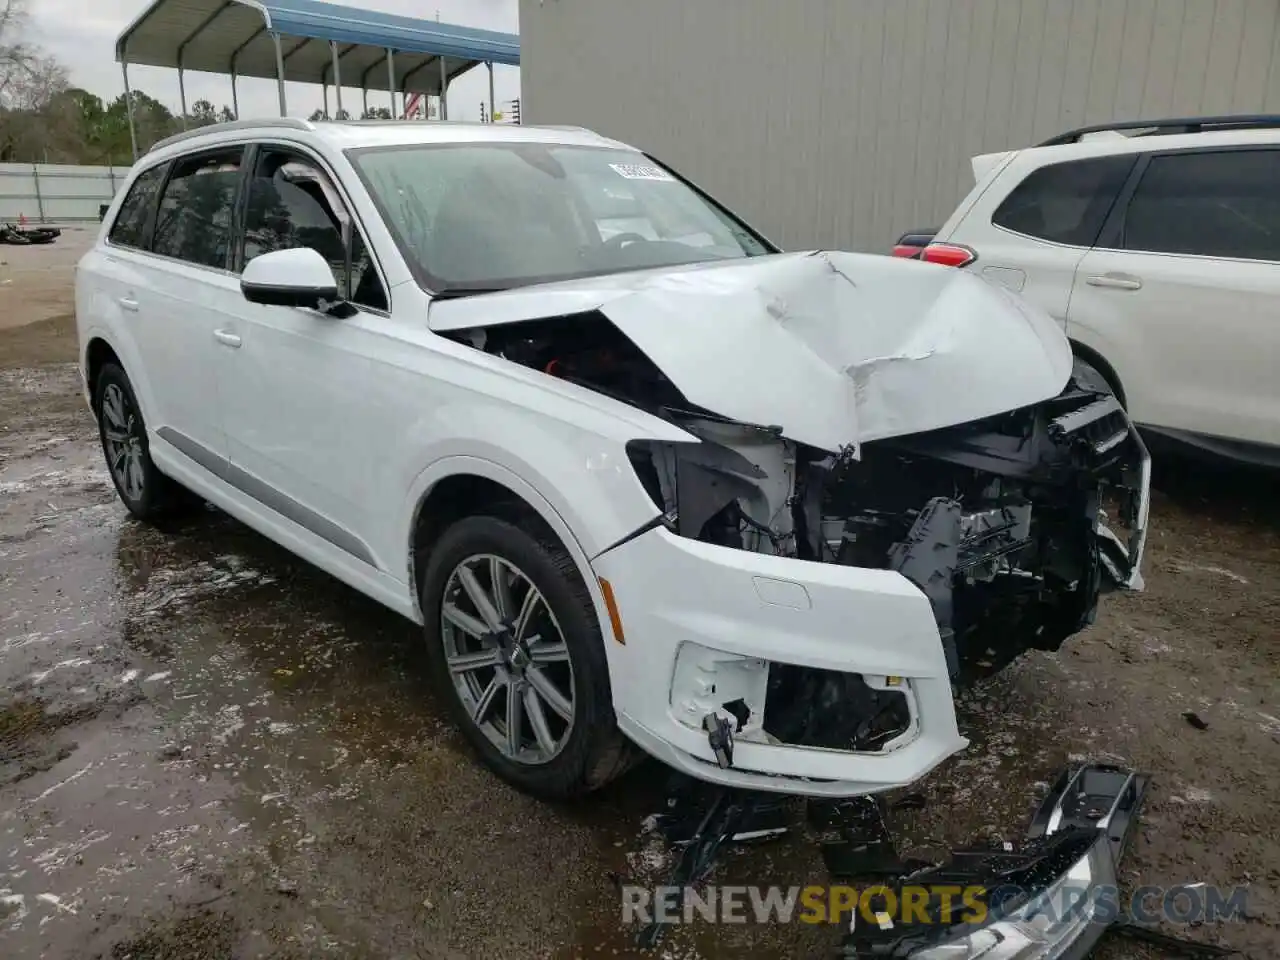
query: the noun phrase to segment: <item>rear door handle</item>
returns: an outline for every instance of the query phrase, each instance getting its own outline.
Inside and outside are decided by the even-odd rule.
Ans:
[[[1112,273],[1101,275],[1086,276],[1085,280],[1090,286],[1127,290],[1137,290],[1142,288],[1142,281],[1138,278],[1128,274]]]
[[[139,308],[139,304],[137,300],[130,297],[121,297],[118,301],[121,308],[129,312],[137,312]]]
[[[229,331],[220,329],[214,331],[213,335],[215,339],[221,344],[231,348],[238,348],[242,345],[242,341],[241,337]]]

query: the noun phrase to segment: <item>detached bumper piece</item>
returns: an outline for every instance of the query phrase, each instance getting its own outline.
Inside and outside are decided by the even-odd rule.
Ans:
[[[958,850],[949,863],[900,875],[889,887],[900,904],[906,892],[928,891],[924,921],[900,922],[885,912],[879,924],[866,924],[860,917],[845,940],[842,955],[845,959],[888,958],[920,960],[1080,960],[1088,956],[1109,926],[1098,914],[1099,895],[1117,885],[1117,869],[1145,794],[1147,778],[1117,767],[1090,764],[1069,770],[1061,776],[1031,821],[1022,850]],[[969,891],[962,907],[960,890]]]

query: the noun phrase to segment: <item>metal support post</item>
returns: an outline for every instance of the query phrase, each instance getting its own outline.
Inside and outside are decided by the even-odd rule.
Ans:
[[[283,117],[287,116],[287,101],[285,85],[285,77],[284,60],[279,33],[272,32],[271,36],[274,44],[277,72],[278,97],[280,116]]]
[[[391,48],[387,48],[388,83],[390,110],[390,118],[393,120],[397,119],[397,107],[395,95],[396,90],[394,52]]]
[[[336,107],[335,119],[342,119],[344,112],[342,98],[342,86],[340,66],[340,57],[338,51],[338,47],[336,42],[331,41],[330,46],[334,80]]]
[[[129,82],[127,60],[122,60],[122,67],[127,113],[131,142],[132,155],[135,162],[138,158],[138,145],[133,104]]]

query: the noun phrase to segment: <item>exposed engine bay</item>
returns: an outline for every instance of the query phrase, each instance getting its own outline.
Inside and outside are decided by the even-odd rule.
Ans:
[[[1116,399],[1069,382],[1058,397],[989,418],[923,433],[874,440],[842,450],[821,450],[786,439],[784,426],[742,423],[690,405],[656,365],[604,316],[594,312],[456,332],[462,342],[652,412],[699,438],[702,443],[632,442],[628,450],[633,466],[671,532],[717,545],[817,562],[899,571],[926,595],[934,613],[954,685],[1000,670],[1026,649],[1054,650],[1093,620],[1101,592],[1141,586],[1137,570],[1146,518],[1140,515],[1148,457]],[[767,741],[850,750],[879,750],[905,732],[910,723],[904,697],[883,679],[770,663],[763,720],[737,702],[719,704],[739,735],[751,729]],[[1131,534],[1122,540],[1107,524],[1113,518]],[[761,390],[795,388],[762,383]]]

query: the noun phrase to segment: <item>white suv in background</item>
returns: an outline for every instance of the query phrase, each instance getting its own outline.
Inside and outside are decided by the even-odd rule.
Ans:
[[[1150,485],[1147,453],[1115,398],[1072,382],[1069,345],[1048,314],[964,272],[831,251],[783,254],[697,188],[635,149],[582,130],[411,122],[317,124],[283,120],[207,127],[162,143],[137,163],[76,275],[76,306],[83,376],[115,488],[135,517],[156,519],[196,494],[423,627],[433,679],[478,754],[505,779],[537,795],[568,796],[602,785],[642,748],[689,774],[726,785],[846,797],[909,784],[965,745],[953,714],[952,683],[1003,666],[1027,648],[1054,649],[1092,620],[1105,589],[1138,587]]]
[[[968,269],[1023,295],[1063,323],[1084,376],[1108,384],[1139,426],[1230,458],[1280,465],[1280,117],[1214,117],[1114,124],[1072,131],[1032,148],[973,158],[976,186],[935,235],[919,230],[900,239],[895,254]]]

